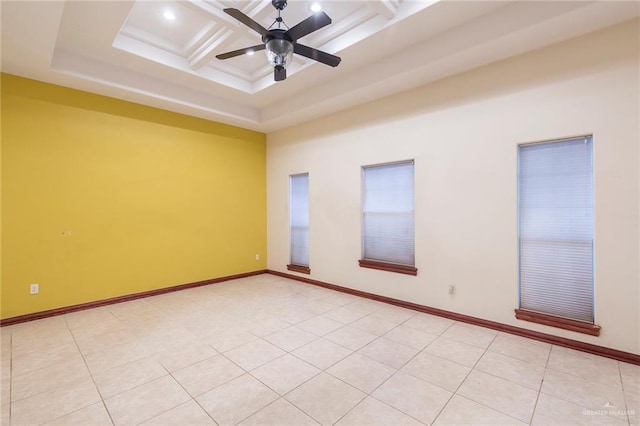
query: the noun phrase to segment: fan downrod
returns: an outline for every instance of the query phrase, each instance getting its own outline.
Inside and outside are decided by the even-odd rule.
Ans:
[[[273,7],[280,11],[282,11],[287,5],[287,0],[272,0],[272,3]]]

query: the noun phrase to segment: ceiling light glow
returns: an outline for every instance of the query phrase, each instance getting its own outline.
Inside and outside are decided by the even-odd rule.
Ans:
[[[176,19],[176,18],[175,14],[171,11],[169,10],[165,10],[163,14],[163,17],[167,20],[172,21]]]
[[[254,55],[255,52],[252,50],[250,50],[246,52],[246,54],[252,56],[250,55]]]
[[[322,5],[318,2],[314,2],[311,6],[311,11],[315,13],[321,11],[322,9]]]

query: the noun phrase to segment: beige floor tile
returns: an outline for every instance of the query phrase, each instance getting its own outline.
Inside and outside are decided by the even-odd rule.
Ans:
[[[248,331],[256,336],[263,337],[288,327],[290,326],[290,324],[277,318],[273,317],[269,317],[251,323],[248,327]]]
[[[475,367],[475,369],[507,380],[534,390],[538,391],[541,385],[545,370],[544,368],[530,363],[496,353],[492,352],[486,352]]]
[[[352,323],[351,326],[355,327],[368,332],[377,336],[381,336],[388,332],[397,326],[397,324],[374,316],[369,315],[358,320]]]
[[[320,300],[314,300],[309,302],[305,306],[306,310],[310,311],[316,315],[322,315],[326,313],[335,309],[335,305],[330,305],[332,304],[325,303]]]
[[[403,425],[422,425],[422,423],[411,417],[374,398],[368,397],[359,404],[339,421],[336,425],[345,426],[353,425],[366,426],[377,425],[382,426],[386,425],[390,426]]]
[[[68,328],[72,330],[84,327],[95,327],[104,324],[109,324],[118,319],[111,313],[107,307],[99,307],[97,308],[90,309],[69,313],[64,315],[63,318],[66,321]]]
[[[445,331],[442,336],[448,339],[464,343],[484,349],[488,348],[497,335],[497,331],[473,325],[457,322]]]
[[[498,411],[489,408],[463,397],[458,395],[454,395],[434,422],[434,426],[441,426],[450,425],[454,426],[467,425],[497,425],[512,426],[521,425],[523,426],[527,424],[517,420]]]
[[[218,352],[209,345],[198,344],[196,345],[190,345],[172,348],[154,355],[154,358],[164,366],[169,372],[173,372],[191,365],[208,358],[215,356]]]
[[[366,357],[355,352],[325,371],[330,374],[365,392],[370,393],[392,375],[396,372],[396,369]]]
[[[251,372],[252,375],[281,395],[283,395],[310,379],[321,372],[321,370],[290,354],[285,355],[257,368]]]
[[[327,340],[320,338],[292,352],[293,355],[323,370],[328,368],[347,356],[353,352],[348,349]]]
[[[30,371],[21,375],[15,375],[12,377],[11,396],[14,402],[40,393],[56,387],[83,380],[90,380],[91,378],[87,367],[82,359],[73,359],[73,360],[56,364],[36,370]]]
[[[405,345],[413,348],[419,350],[423,349],[434,340],[438,337],[437,336],[419,330],[415,328],[409,327],[403,324],[395,328],[383,336],[388,339]]]
[[[381,386],[374,391],[371,395],[375,398],[388,404],[406,414],[427,424],[431,424],[448,401],[453,394],[439,387],[404,373],[398,372]]]
[[[469,375],[458,390],[458,394],[488,407],[492,408],[526,423],[529,423],[533,412],[538,394],[538,392],[494,376],[474,370]]]
[[[99,372],[93,375],[94,380],[103,399],[105,399],[159,378],[168,374],[165,368],[159,363],[152,358],[148,357],[118,366],[111,369]]]
[[[2,350],[2,354],[0,357],[0,379],[6,379],[10,378],[11,372],[11,350],[9,345],[8,347]]]
[[[290,403],[284,399],[279,399],[241,422],[240,425],[245,426],[307,426],[318,425],[318,423],[310,417]]]
[[[472,368],[484,353],[484,349],[464,343],[448,339],[444,335],[439,337],[428,345],[423,351]]]
[[[101,371],[103,371],[137,360],[144,358],[151,355],[149,351],[136,342],[133,342],[120,345],[114,346],[105,350],[87,355],[84,358],[88,367],[92,374],[96,374]]]
[[[404,322],[417,314],[417,312],[412,310],[394,306],[387,306],[372,313],[372,317],[373,316],[398,324],[400,324]]]
[[[581,406],[541,393],[539,396],[531,425],[539,426],[553,425],[564,426],[593,425],[623,425],[627,422],[606,415],[607,409],[597,410],[588,410]]]
[[[346,326],[323,337],[326,339],[353,351],[358,350],[378,337],[378,336],[350,326]]]
[[[351,323],[367,315],[367,314],[359,310],[350,307],[352,306],[348,305],[333,310],[326,313],[323,315],[326,317],[339,322],[346,325]]]
[[[300,409],[320,423],[327,426],[336,422],[362,400],[365,398],[366,394],[334,377],[325,373],[321,373],[286,395],[286,399]]]
[[[402,371],[450,391],[455,392],[468,375],[471,370],[470,368],[447,360],[425,352],[421,352],[403,367]]]
[[[291,327],[284,329],[272,334],[268,335],[264,339],[288,352],[292,351],[318,338],[316,335],[307,332],[300,329],[295,326],[291,326]]]
[[[197,345],[201,343],[200,339],[193,334],[187,331],[186,328],[179,327],[173,326],[175,327],[168,327],[161,330],[156,330],[150,333],[146,333],[138,336],[138,340],[143,347],[153,354],[165,352],[176,348],[180,348]]]
[[[418,350],[401,344],[384,338],[378,338],[361,349],[357,352],[359,353],[396,369],[400,368],[403,366],[419,352]]]
[[[86,355],[104,350],[114,346],[136,341],[136,337],[128,331],[117,321],[113,319],[111,326],[107,326],[98,330],[91,329],[84,327],[77,328],[73,332],[77,344],[83,355]]]
[[[80,426],[105,426],[113,424],[107,411],[102,401],[101,401],[56,419],[50,422],[46,423],[46,425],[67,426],[75,425]]]
[[[82,379],[82,380],[60,386],[16,402],[11,404],[11,420],[12,424],[22,425],[41,424],[58,418],[100,401],[100,397],[92,379]]]
[[[438,336],[444,332],[455,323],[455,321],[445,318],[422,313],[419,313],[402,324],[405,326],[414,328],[426,333]]]
[[[357,301],[361,299],[358,297],[346,294],[342,294],[337,292],[333,292],[332,294],[326,297],[321,299],[323,302],[331,304],[337,306],[344,306]]]
[[[0,408],[0,425],[4,425],[8,426],[10,422],[10,407],[7,403],[7,405],[1,405]]]
[[[249,371],[285,354],[283,350],[276,346],[262,339],[259,339],[235,348],[225,353],[225,356],[244,369]]]
[[[63,320],[60,324],[64,324],[64,328],[48,326],[40,327],[36,325],[32,329],[26,328],[16,333],[12,334],[12,350],[13,356],[20,356],[35,352],[44,352],[60,346],[71,345],[75,345],[73,337],[70,331],[66,328],[66,324]]]
[[[159,426],[186,426],[215,425],[215,423],[209,415],[194,401],[190,400],[182,404],[146,421],[141,425],[150,426],[154,425]]]
[[[611,405],[617,409],[622,409],[626,406],[622,389],[622,386],[614,383],[604,383],[597,381],[594,382],[569,374],[562,373],[554,370],[547,369],[545,373],[544,380],[542,385],[541,392],[555,397],[581,406],[589,410],[600,410]]]
[[[237,423],[265,407],[278,398],[278,395],[252,376],[245,374],[198,397],[197,401],[219,425],[232,425]]]
[[[335,330],[344,326],[344,324],[340,322],[330,319],[324,316],[318,316],[297,324],[297,327],[303,330],[311,333],[317,336],[323,336]]]
[[[605,384],[620,384],[620,372],[618,366],[618,361],[570,349],[557,346],[553,346],[548,360],[547,369],[551,369],[560,372],[569,374],[586,379],[590,381],[596,381]]]
[[[547,363],[551,349],[551,345],[549,344],[517,336],[505,333],[499,333],[489,347],[488,351],[497,353],[521,360],[529,362],[536,365],[544,367]]]
[[[70,343],[51,347],[46,349],[20,354],[14,353],[12,359],[12,375],[21,375],[26,373],[32,371],[69,361],[81,361],[82,357],[75,343]]]
[[[351,308],[360,311],[366,314],[370,314],[385,308],[389,306],[388,304],[374,300],[362,298],[357,298],[359,299],[348,306]]]
[[[220,352],[224,352],[247,343],[257,340],[259,337],[244,330],[226,330],[212,333],[208,336],[205,343],[210,344],[215,349]]]
[[[310,308],[305,309],[299,308],[288,308],[281,312],[277,315],[279,319],[288,323],[292,325],[297,324],[304,321],[313,318],[319,314]]]
[[[5,405],[10,403],[11,401],[11,381],[10,376],[6,378],[1,380],[0,383],[0,405],[4,406]]]
[[[241,376],[246,372],[223,355],[217,355],[185,368],[172,373],[173,377],[193,396],[198,396],[222,384]]]
[[[622,380],[625,386],[625,390],[632,390],[636,392],[640,392],[640,366],[627,363],[623,362],[619,362],[619,368]]]
[[[640,425],[640,366],[620,362],[619,366],[623,387],[623,391],[625,395],[626,406],[630,423],[637,426]]]
[[[111,417],[116,425],[125,425],[138,424],[150,419],[183,403],[190,400],[190,396],[184,390],[171,376],[165,376],[114,396],[105,400],[106,405]]]

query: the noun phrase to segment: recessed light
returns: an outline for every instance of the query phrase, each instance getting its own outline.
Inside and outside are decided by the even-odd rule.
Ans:
[[[321,11],[322,9],[322,5],[318,2],[314,2],[311,6],[311,11],[315,13]]]
[[[169,10],[165,10],[163,14],[163,17],[167,20],[172,21],[176,19],[176,18],[175,14],[171,11]]]

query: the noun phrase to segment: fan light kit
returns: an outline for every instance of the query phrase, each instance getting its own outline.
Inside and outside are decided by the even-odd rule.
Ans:
[[[333,67],[337,66],[340,62],[341,58],[319,50],[297,43],[297,40],[319,29],[328,25],[332,22],[328,15],[321,10],[291,28],[281,29],[282,24],[286,27],[280,13],[287,6],[287,0],[272,0],[272,4],[279,14],[268,30],[238,9],[230,8],[224,9],[225,12],[261,35],[263,44],[249,47],[217,55],[216,57],[222,60],[246,54],[252,54],[259,50],[266,50],[267,57],[270,65],[274,67],[274,81],[281,81],[286,79],[286,70],[292,59],[294,53],[301,55]]]

